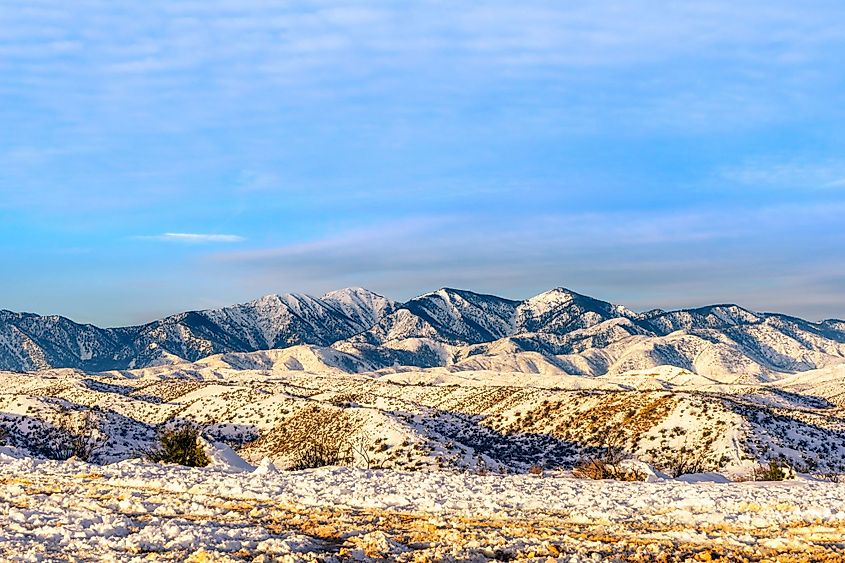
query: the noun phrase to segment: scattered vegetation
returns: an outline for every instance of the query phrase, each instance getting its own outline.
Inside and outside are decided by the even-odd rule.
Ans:
[[[368,439],[359,424],[348,414],[336,406],[325,406],[310,404],[295,413],[267,434],[250,445],[250,449],[254,448],[263,454],[284,455],[290,460],[288,468],[294,470],[301,470],[326,466],[353,465],[370,468],[376,465],[374,460],[377,452],[383,449]]]
[[[63,380],[46,378],[35,387],[31,379],[15,381],[10,392],[0,394],[0,442],[23,449],[32,455],[58,459],[76,458],[91,461],[122,459],[155,447],[155,457],[180,464],[192,447],[164,447],[156,441],[155,430],[175,418],[189,417],[207,439],[226,442],[245,459],[254,462],[268,455],[282,467],[299,469],[327,465],[347,465],[415,470],[520,471],[532,474],[577,466],[576,475],[599,479],[643,478],[629,454],[673,476],[723,469],[737,461],[752,463],[776,457],[787,479],[792,468],[828,480],[840,479],[845,439],[840,411],[771,407],[763,395],[739,395],[692,391],[643,391],[555,390],[505,386],[491,388],[415,385],[287,375],[279,381],[247,377],[228,388],[214,389],[178,404],[171,401],[204,386],[230,384],[187,379],[122,381],[120,385],[99,376]],[[734,424],[747,420],[752,427],[740,445],[739,460],[723,439]],[[764,465],[755,476],[749,468],[744,478],[779,479],[778,472]],[[789,452],[786,460],[779,452]]]
[[[755,468],[753,475],[755,481],[782,481],[793,476],[794,472],[790,466],[780,461],[773,460],[766,464],[762,464]]]
[[[337,435],[327,428],[321,428],[305,438],[302,442],[290,470],[300,470],[327,466],[350,465],[353,461],[353,454],[350,442],[342,436]]]
[[[671,451],[664,459],[666,460],[661,468],[665,473],[674,478],[689,474],[702,473],[709,470],[709,465],[706,460],[707,450],[702,447],[696,448],[685,445],[680,448]]]
[[[643,481],[646,477],[645,473],[636,468],[628,466],[609,464],[602,460],[597,458],[590,458],[578,463],[572,474],[578,478],[599,480],[608,479],[623,481]]]
[[[28,436],[27,447],[37,455],[56,460],[66,460],[72,458],[76,458],[83,461],[92,461],[96,451],[107,443],[109,437],[102,431],[96,414],[91,411],[68,411],[61,411],[51,423],[47,422],[36,429]]]
[[[158,447],[147,452],[147,458],[151,461],[156,462],[173,463],[191,467],[203,467],[208,465],[210,461],[205,452],[200,439],[201,435],[199,430],[196,426],[189,424],[184,424],[179,427],[161,430],[158,435]]]
[[[630,459],[630,456],[623,446],[625,439],[624,433],[620,431],[612,431],[605,434],[601,444],[597,449],[596,455],[583,458],[576,466],[573,471],[573,475],[578,478],[599,480],[610,479],[624,481],[642,481],[647,477],[642,471],[624,462]]]
[[[825,472],[827,473],[819,474],[818,478],[823,481],[833,483],[838,483],[842,482],[842,477],[843,477],[840,473],[832,472]]]
[[[542,466],[535,464],[529,468],[528,473],[534,475],[542,476],[544,474],[544,470]]]

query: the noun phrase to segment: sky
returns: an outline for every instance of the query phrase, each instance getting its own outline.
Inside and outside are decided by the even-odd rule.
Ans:
[[[223,306],[271,293],[314,293],[360,285],[399,300],[446,286],[522,299],[558,285],[640,310],[733,302],[758,310],[784,312],[812,319],[845,318],[845,3],[840,0],[725,0],[391,1],[159,0],[116,2],[108,0],[0,0],[0,308],[64,316],[105,326],[141,323],[178,311]]]

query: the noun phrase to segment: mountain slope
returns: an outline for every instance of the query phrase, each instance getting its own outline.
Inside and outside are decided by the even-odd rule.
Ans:
[[[498,297],[459,290],[445,288],[413,299],[403,304],[366,332],[356,337],[354,341],[377,345],[410,338],[429,338],[449,344],[471,344],[492,341],[503,337],[514,332],[514,316],[519,302]]]
[[[180,313],[141,326],[109,329],[102,329],[89,325],[81,325],[62,317],[0,312],[0,369],[28,371],[53,367],[67,367],[91,370],[122,369],[157,364],[175,357],[190,361],[225,352],[244,352],[282,348],[303,344],[325,346],[364,331],[394,308],[394,303],[381,296],[359,288],[334,291],[321,298],[297,294],[269,295],[248,303],[218,309]]]
[[[141,326],[107,329],[75,323],[65,318],[0,311],[0,369],[27,371],[56,367],[66,367],[95,371],[141,367],[196,360],[219,354],[242,353],[307,346],[332,369],[359,371],[407,366],[459,369],[495,369],[596,376],[671,365],[697,373],[761,382],[787,374],[845,363],[845,322],[831,319],[818,323],[774,313],[758,313],[730,304],[672,311],[655,310],[640,313],[563,288],[553,289],[521,302],[462,290],[443,288],[399,304],[362,288],[347,288],[316,297],[299,294],[269,295],[244,304],[210,310],[179,313]],[[307,361],[307,365],[319,365],[321,360]]]
[[[0,368],[23,371],[59,367],[81,367],[86,364],[94,369],[107,369],[113,366],[115,356],[128,344],[131,331],[103,329],[90,325],[79,324],[61,316],[41,316],[25,313],[15,313],[3,310],[0,314]]]

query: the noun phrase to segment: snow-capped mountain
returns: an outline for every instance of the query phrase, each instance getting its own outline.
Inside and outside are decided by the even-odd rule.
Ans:
[[[269,295],[248,303],[217,309],[180,313],[141,326],[107,329],[78,324],[62,317],[0,312],[0,369],[28,371],[53,367],[68,367],[90,370],[121,369],[144,366],[179,359],[193,361],[215,354],[275,349],[304,344],[326,346],[366,330],[395,307],[393,301],[358,287],[331,292],[320,298],[299,294]]]
[[[348,288],[317,297],[299,294],[269,295],[251,302],[219,309],[181,313],[142,326],[108,329],[79,324],[62,317],[0,312],[0,369],[24,371],[63,367],[95,371],[132,368],[186,361],[194,361],[218,354],[245,353],[308,346],[306,365],[322,362],[327,367],[353,372],[405,366],[563,373],[596,376],[669,365],[706,375],[732,375],[737,380],[765,381],[780,375],[845,363],[845,322],[834,319],[816,323],[780,314],[754,312],[732,304],[673,311],[654,310],[641,313],[559,287],[521,302],[447,287],[399,304],[365,289]],[[288,354],[283,361],[297,362],[301,360]]]
[[[563,335],[578,329],[586,329],[611,319],[622,317],[633,317],[637,315],[623,307],[582,295],[564,288],[556,288],[521,302],[516,311],[516,334],[536,332]]]
[[[812,322],[777,314],[752,312],[735,305],[721,305],[678,311],[651,310],[643,314],[560,287],[520,302],[445,288],[407,302],[366,332],[332,345],[337,349],[379,369],[398,365],[463,369],[540,370],[557,369],[573,375],[621,374],[627,371],[670,365],[705,374],[730,375],[762,382],[778,374],[814,369],[845,362],[845,333],[842,321]],[[543,367],[538,367],[537,358],[525,354],[538,354]]]
[[[366,332],[356,337],[355,341],[378,345],[386,342],[412,338],[430,338],[439,342],[454,344],[473,344],[492,341],[514,333],[515,312],[520,302],[489,295],[484,295],[466,291],[445,288],[413,299],[402,305]]]
[[[18,313],[2,310],[0,314],[0,369],[25,370],[34,370],[52,367],[81,367],[81,365],[106,366],[108,362],[100,364],[104,360],[112,360],[125,346],[125,329],[103,329],[90,325],[79,324],[60,316],[41,316],[25,313]]]

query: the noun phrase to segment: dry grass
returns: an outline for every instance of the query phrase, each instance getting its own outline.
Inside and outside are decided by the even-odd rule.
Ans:
[[[696,531],[714,539],[717,545],[703,545],[699,542],[688,543],[669,537],[686,528],[657,515],[642,522],[573,522],[566,513],[556,513],[503,517],[436,516],[431,514],[377,509],[354,510],[330,507],[307,507],[289,503],[229,498],[211,495],[187,497],[180,493],[91,480],[83,477],[71,479],[59,478],[59,483],[40,479],[27,491],[27,495],[40,495],[79,486],[99,494],[89,497],[109,511],[114,509],[114,500],[120,496],[141,491],[149,493],[148,499],[164,508],[157,513],[160,519],[187,518],[183,508],[197,502],[220,509],[215,521],[237,525],[247,516],[249,525],[279,534],[294,532],[321,540],[323,551],[316,556],[351,558],[359,548],[381,559],[401,562],[455,560],[479,559],[482,550],[502,559],[523,560],[543,560],[567,555],[588,545],[588,553],[597,553],[602,560],[651,562],[722,561],[740,562],[763,561],[790,563],[817,561],[830,563],[845,561],[841,552],[841,538],[845,536],[845,528],[826,525],[822,533],[807,522],[797,522],[774,528],[759,528],[736,522],[701,527]],[[245,551],[223,554],[205,547],[190,554],[176,550],[169,554],[173,560],[212,561],[251,560],[260,554]],[[382,532],[390,541],[404,547],[402,552],[381,553],[362,539],[370,532]],[[803,540],[799,542],[786,541],[779,547],[765,547],[760,543],[746,545],[731,539],[741,535],[760,539]],[[58,560],[71,560],[84,554],[64,553]],[[445,555],[456,549],[454,557]],[[207,516],[195,518],[203,522]]]

